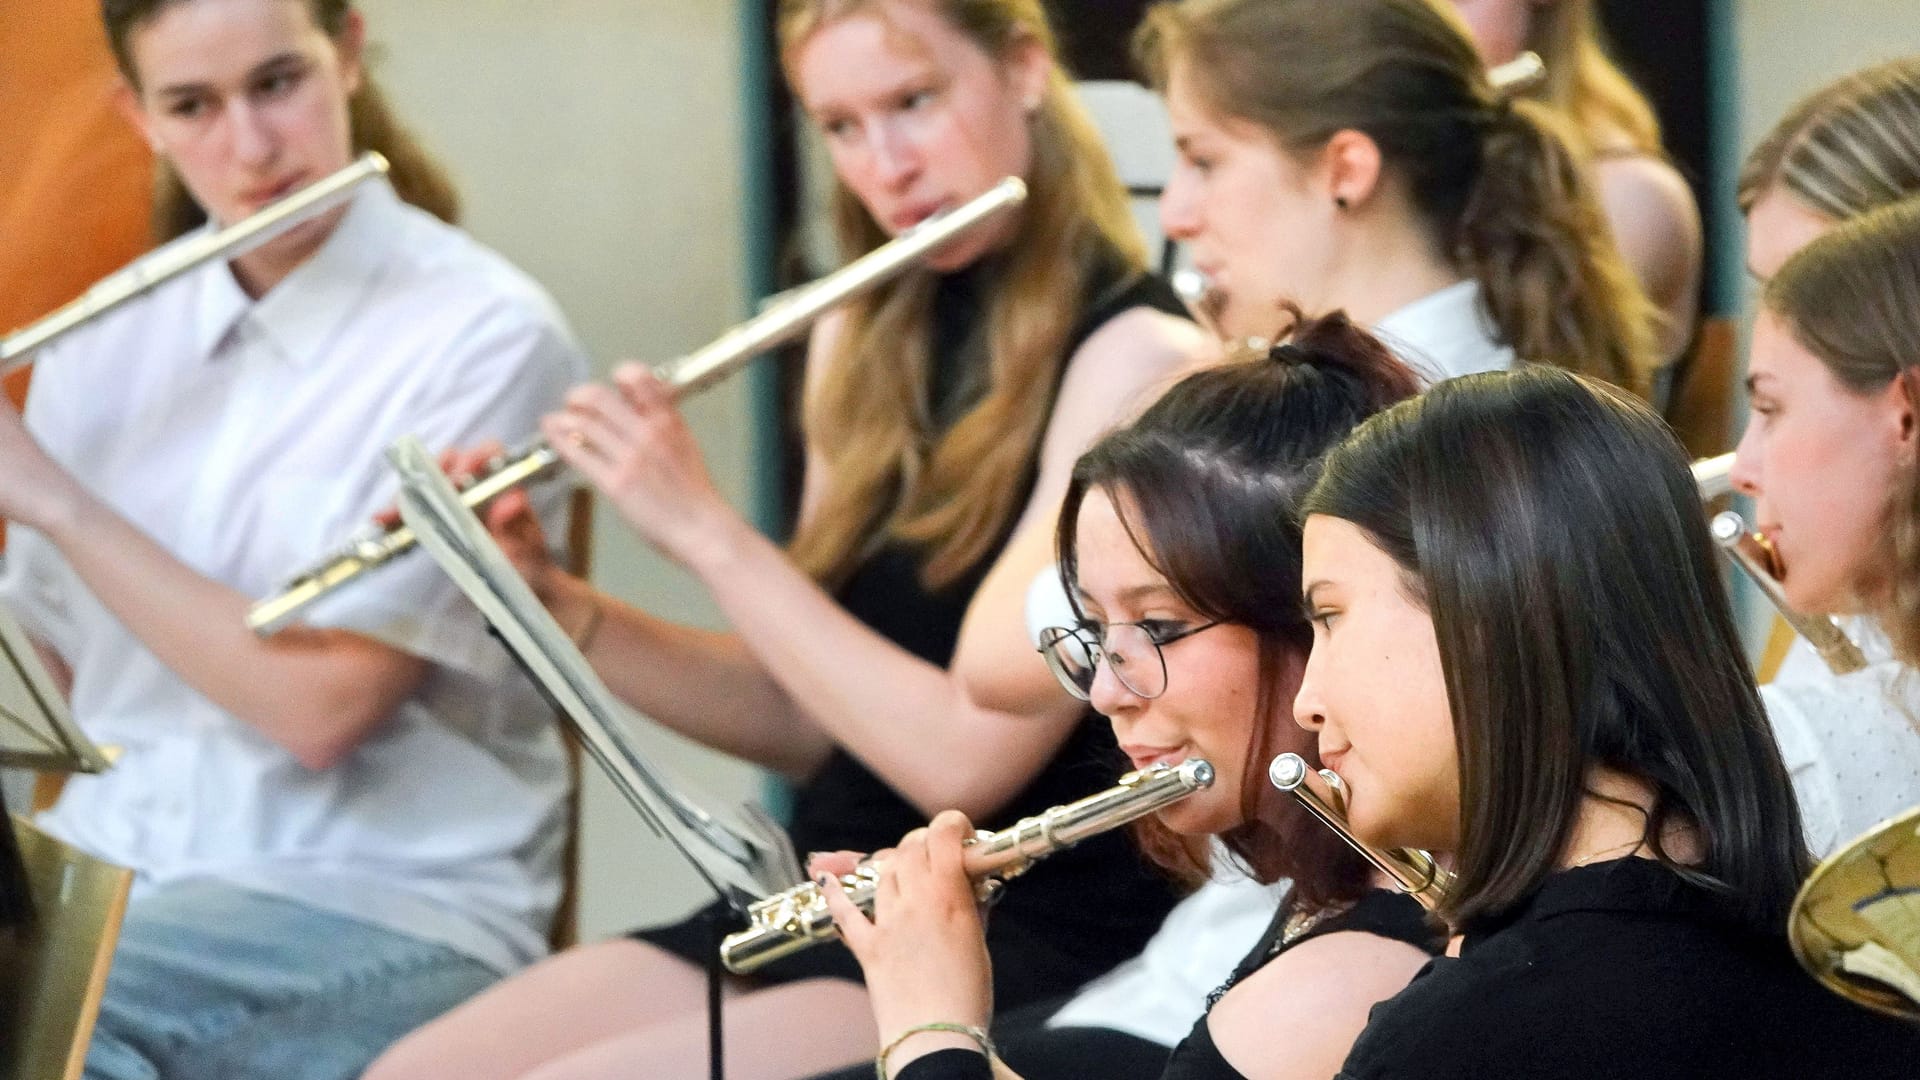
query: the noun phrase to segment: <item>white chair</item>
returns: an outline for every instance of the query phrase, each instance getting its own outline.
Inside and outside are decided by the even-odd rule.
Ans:
[[[1137,83],[1115,80],[1079,82],[1078,91],[1102,135],[1119,176],[1131,194],[1135,219],[1151,251],[1158,253],[1158,270],[1170,274],[1179,259],[1178,245],[1168,240],[1160,228],[1157,203],[1176,161],[1168,113],[1160,96]]]

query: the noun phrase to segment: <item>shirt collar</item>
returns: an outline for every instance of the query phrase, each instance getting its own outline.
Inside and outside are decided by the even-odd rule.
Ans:
[[[1432,381],[1480,370],[1507,359],[1508,349],[1498,344],[1497,337],[1481,308],[1481,285],[1471,277],[1435,291],[1398,308],[1376,322],[1372,331],[1388,343],[1400,358]]]
[[[216,360],[238,325],[245,320],[288,362],[303,369],[318,363],[329,340],[390,261],[398,246],[404,210],[395,192],[385,181],[368,184],[354,198],[339,222],[318,250],[259,300],[249,298],[239,284],[229,262],[222,260],[204,273],[196,329],[198,354],[209,361]]]
[[[1558,871],[1548,876],[1534,895],[1506,914],[1474,928],[1463,943],[1463,954],[1501,931],[1522,923],[1539,923],[1561,915],[1579,912],[1607,912],[1649,914],[1723,923],[1738,921],[1725,900],[1655,860],[1635,855]]]

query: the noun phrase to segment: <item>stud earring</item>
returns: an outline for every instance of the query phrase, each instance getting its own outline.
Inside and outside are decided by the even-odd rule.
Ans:
[[[1348,199],[1344,196],[1336,196],[1334,203],[1337,209],[1341,211],[1347,211],[1350,205]]]

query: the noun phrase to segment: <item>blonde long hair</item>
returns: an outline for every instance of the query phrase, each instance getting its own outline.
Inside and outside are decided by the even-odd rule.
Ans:
[[[1920,339],[1920,195],[1856,215],[1796,253],[1769,282],[1763,297],[1764,306],[1782,319],[1795,339],[1826,366],[1841,385],[1858,394],[1878,393],[1895,380],[1904,381],[1911,403],[1920,408],[1920,357],[1914,350]],[[1892,569],[1890,593],[1878,615],[1900,660],[1920,667],[1920,471],[1909,462],[1892,494],[1892,519],[1887,542]]]
[[[1019,238],[1007,256],[1004,283],[987,304],[985,394],[942,435],[927,412],[934,272],[919,270],[853,304],[822,381],[803,407],[806,438],[826,471],[823,501],[803,519],[790,545],[791,556],[815,580],[835,584],[885,535],[908,541],[924,551],[922,581],[932,589],[954,584],[992,550],[1018,512],[1052,406],[1066,347],[1095,274],[1104,265],[1144,270],[1146,253],[1129,213],[1127,197],[1093,124],[1057,65],[1031,123],[1034,151]],[[1054,38],[1038,0],[783,0],[778,21],[781,52],[790,62],[801,45],[824,24],[894,2],[924,2],[989,55],[997,58],[1030,41],[1054,53]],[[849,189],[839,183],[832,198],[834,227],[845,255],[859,255],[888,237]]]
[[[389,181],[402,199],[449,223],[458,223],[459,195],[449,176],[396,118],[370,72],[363,72],[360,88],[348,101],[350,131],[354,152],[380,151],[390,162]],[[168,241],[205,223],[206,215],[164,159],[156,158],[152,226],[157,241]],[[103,20],[109,44],[124,78],[136,87],[140,84],[131,49],[132,34],[166,8],[185,0],[102,0]],[[339,39],[352,7],[350,0],[304,0],[314,23],[331,38]]]
[[[1288,153],[1311,153],[1342,129],[1363,132],[1379,146],[1385,169],[1403,181],[1413,210],[1462,273],[1480,283],[1482,300],[1500,339],[1524,360],[1551,363],[1613,382],[1645,396],[1655,360],[1656,313],[1616,249],[1596,196],[1571,144],[1567,122],[1542,102],[1508,102],[1497,96],[1457,14],[1427,0],[1188,0],[1151,9],[1138,42],[1142,58],[1161,87],[1176,57],[1190,65],[1197,90],[1217,112],[1264,127]]]
[[[1920,56],[1908,56],[1854,72],[1822,87],[1798,102],[1749,153],[1738,178],[1738,201],[1743,214],[1776,184],[1808,208],[1840,221],[1920,193]]]
[[[1544,59],[1547,74],[1540,98],[1573,118],[1576,149],[1585,157],[1623,151],[1664,157],[1660,125],[1650,102],[1607,54],[1592,0],[1561,0],[1533,11],[1526,47]]]

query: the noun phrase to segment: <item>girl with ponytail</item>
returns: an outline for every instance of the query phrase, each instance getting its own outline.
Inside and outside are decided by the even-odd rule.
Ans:
[[[1553,363],[1645,394],[1658,355],[1654,342],[1658,316],[1621,260],[1563,118],[1544,104],[1497,95],[1457,17],[1427,0],[1196,0],[1151,11],[1139,43],[1148,74],[1167,97],[1181,156],[1162,203],[1163,222],[1227,296],[1222,318],[1235,333],[1270,333],[1283,298],[1313,309],[1343,308],[1405,350],[1405,358],[1435,379],[1527,362]]]

